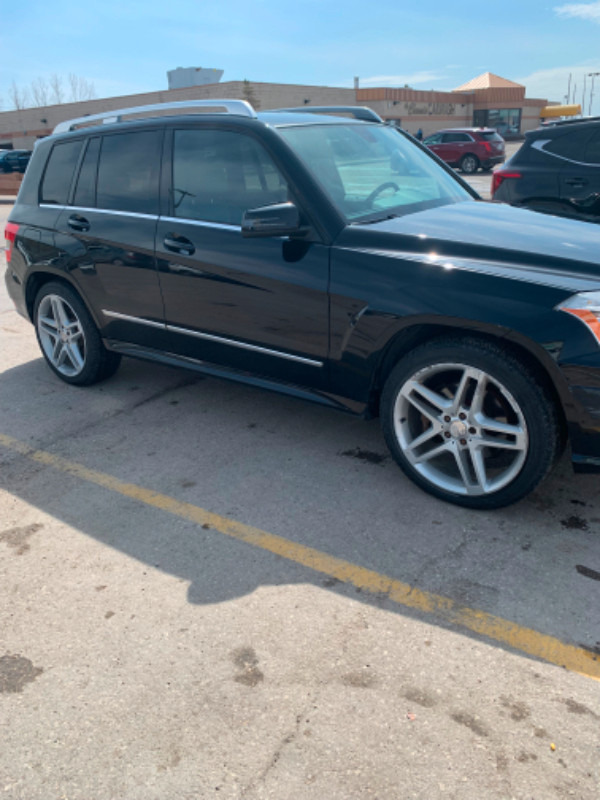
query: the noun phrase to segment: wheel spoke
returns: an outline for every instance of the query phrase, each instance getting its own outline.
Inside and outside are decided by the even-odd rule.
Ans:
[[[67,355],[67,350],[65,344],[61,340],[57,340],[53,353],[53,358],[54,364],[57,368],[61,367],[64,363]]]
[[[480,414],[475,417],[476,424],[477,423],[483,431],[505,435],[513,436],[518,438],[524,436],[524,429],[519,425],[515,425],[499,421]]]
[[[412,451],[406,452],[406,455],[413,464],[417,464],[426,462],[436,457],[441,455],[449,450],[448,444],[446,442],[442,442],[439,446],[417,456],[416,457]]]
[[[421,413],[429,419],[433,421],[438,421],[440,415],[444,412],[449,411],[452,405],[452,401],[416,381],[410,381],[403,393],[404,397]],[[431,406],[438,411],[437,413],[429,407]]]
[[[79,350],[78,346],[72,342],[65,345],[65,349],[69,359],[74,368],[79,371],[83,368],[84,364],[84,360]]]
[[[485,468],[482,461],[476,464],[468,449],[456,449],[454,452],[456,463],[459,470],[462,481],[467,494],[483,494],[485,491],[485,485],[486,481]],[[475,477],[475,482],[471,473],[470,466],[472,466]]]
[[[57,296],[53,296],[51,299],[51,305],[54,317],[57,323],[63,326],[67,326],[70,321],[67,314],[63,301]]]
[[[482,408],[488,381],[488,376],[484,373],[480,372],[476,378],[477,383],[470,406],[470,412],[472,416],[481,413]]]
[[[58,335],[58,330],[59,326],[53,318],[49,317],[43,317],[39,316],[39,327],[42,331],[50,336],[55,337]]]
[[[521,435],[514,441],[498,438],[481,436],[477,441],[477,447],[480,448],[484,447],[495,448],[518,451],[522,451],[526,449],[526,444],[524,435]]]
[[[481,449],[475,448],[469,450],[469,451],[476,478],[478,493],[480,493],[487,490],[487,483],[488,485],[487,475],[484,458]]]

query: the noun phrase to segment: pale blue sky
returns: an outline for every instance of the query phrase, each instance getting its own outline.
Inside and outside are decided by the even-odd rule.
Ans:
[[[426,0],[422,2],[346,0],[338,3],[327,0],[214,0],[122,1],[24,0],[0,34],[0,96],[4,110],[9,108],[11,82],[25,89],[37,78],[73,73],[93,83],[98,98],[167,88],[166,71],[182,65],[223,68],[223,81],[247,79],[253,81],[351,86],[356,75],[364,86],[409,84],[420,89],[452,89],[487,70],[526,85],[528,96],[563,101],[571,72],[577,102],[581,102],[584,73],[600,72],[600,1],[571,3],[534,0]],[[596,79],[593,113],[600,114],[600,75]],[[588,112],[590,81],[587,77],[586,108]]]

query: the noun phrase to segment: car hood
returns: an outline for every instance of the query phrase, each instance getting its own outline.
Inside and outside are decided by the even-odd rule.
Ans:
[[[427,261],[444,259],[456,267],[480,269],[484,265],[510,272],[512,276],[565,288],[600,289],[600,225],[542,214],[502,204],[479,201],[467,201],[430,209],[379,222],[347,226],[336,242],[336,246],[375,250],[395,256]],[[575,287],[574,283],[585,285]]]

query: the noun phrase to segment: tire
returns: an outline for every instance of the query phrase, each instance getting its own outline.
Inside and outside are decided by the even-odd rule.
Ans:
[[[479,161],[475,155],[471,154],[467,154],[460,160],[460,168],[463,173],[468,174],[472,174],[476,173],[479,167]]]
[[[121,355],[108,351],[103,345],[99,332],[83,302],[75,291],[66,285],[58,282],[49,282],[42,287],[35,298],[33,320],[39,345],[46,362],[55,374],[65,382],[75,385],[90,385],[111,376],[117,369],[121,359]]]
[[[552,469],[561,451],[561,437],[558,413],[554,403],[534,373],[513,356],[491,342],[468,338],[433,340],[417,347],[399,362],[388,377],[381,399],[381,420],[384,436],[393,457],[408,477],[430,494],[452,503],[474,509],[495,509],[514,503],[532,491]]]

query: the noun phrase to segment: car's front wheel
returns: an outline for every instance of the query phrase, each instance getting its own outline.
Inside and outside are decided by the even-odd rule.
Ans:
[[[558,416],[554,403],[537,377],[516,358],[491,342],[468,338],[433,341],[418,347],[400,361],[389,376],[381,399],[381,417],[384,434],[392,455],[403,470],[416,484],[437,497],[462,506],[485,509],[498,508],[515,502],[533,490],[551,469],[560,452],[561,443]]]
[[[120,355],[109,351],[104,347],[99,333],[88,310],[76,292],[64,284],[56,282],[46,283],[39,291],[34,302],[34,323],[38,340],[42,353],[53,372],[66,382],[77,385],[89,385],[108,377],[116,371],[120,362]]]

